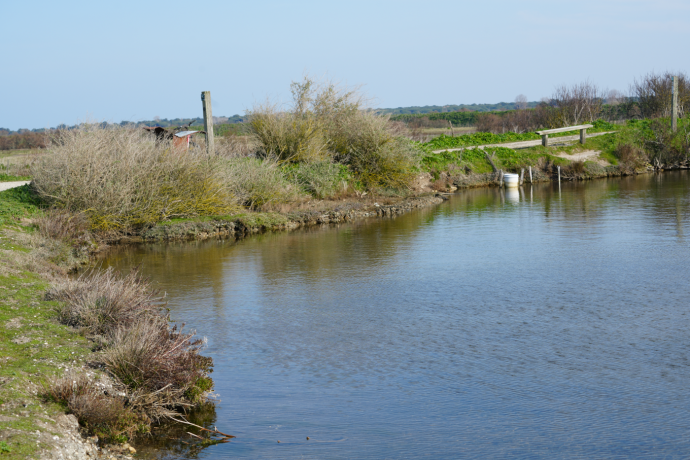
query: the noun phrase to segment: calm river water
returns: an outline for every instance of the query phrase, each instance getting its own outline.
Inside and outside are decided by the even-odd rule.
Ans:
[[[104,263],[125,270],[138,264],[168,294],[173,317],[208,338],[207,354],[214,358],[216,391],[221,401],[205,422],[237,436],[231,443],[191,452],[183,443],[149,455],[174,458],[331,459],[435,458],[649,459],[690,457],[690,175],[686,171],[628,178],[523,187],[513,194],[496,189],[465,190],[439,206],[395,218],[294,232],[262,235],[237,242],[219,241],[141,246],[113,255]]]

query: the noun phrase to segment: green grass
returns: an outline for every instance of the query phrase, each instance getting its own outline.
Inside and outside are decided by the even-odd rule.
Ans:
[[[510,132],[502,134],[496,134],[481,132],[474,133],[453,137],[443,134],[422,145],[430,150],[438,150],[446,148],[460,148],[464,147],[524,141],[541,139],[541,136],[533,132],[521,133],[516,133]],[[602,120],[598,120],[592,123],[594,127],[588,130],[589,133],[604,132],[616,129],[616,126]],[[549,135],[552,138],[556,138],[580,134],[578,130]]]
[[[22,218],[31,217],[35,216],[41,213],[41,202],[33,192],[28,184],[23,186],[0,192],[0,225],[15,223]]]
[[[31,180],[31,177],[27,176],[18,176],[0,173],[0,182],[7,182],[22,181],[26,181]]]
[[[45,404],[31,391],[31,387],[47,376],[54,374],[58,368],[81,362],[91,351],[88,341],[73,330],[57,323],[54,310],[55,303],[42,300],[48,284],[33,273],[24,272],[19,274],[0,277],[0,326],[0,377],[0,434],[7,433],[2,437],[7,447],[0,455],[8,459],[23,459],[33,457],[41,446],[36,443],[35,431],[47,431],[36,422],[51,423],[46,417],[54,418],[64,412],[56,404]],[[5,250],[7,237],[3,235],[0,239]]]
[[[45,403],[34,394],[35,386],[42,380],[68,365],[79,365],[90,352],[91,347],[84,337],[57,322],[54,302],[45,301],[43,296],[49,284],[37,274],[24,271],[17,271],[18,263],[31,250],[18,242],[22,233],[33,230],[21,220],[41,214],[40,204],[27,185],[0,193],[0,439],[0,459],[23,459],[35,457],[39,449],[49,447],[37,442],[36,431],[49,432],[52,438],[55,433],[41,426],[46,423],[49,427],[55,423],[50,421],[64,412],[58,405]]]

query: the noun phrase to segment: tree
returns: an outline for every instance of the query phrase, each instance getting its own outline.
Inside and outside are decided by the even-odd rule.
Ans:
[[[682,118],[685,112],[685,108],[690,107],[690,82],[687,74],[681,72],[673,73],[667,71],[662,74],[650,73],[641,78],[639,82],[637,78],[631,86],[631,93],[637,100],[641,114],[644,118],[671,117],[672,79],[674,75],[678,77],[678,115]]]

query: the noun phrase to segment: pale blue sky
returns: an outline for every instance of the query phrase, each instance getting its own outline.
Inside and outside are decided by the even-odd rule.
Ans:
[[[286,101],[289,96],[289,83],[303,75],[327,76],[350,85],[361,84],[368,95],[375,98],[374,107],[509,102],[522,92],[532,101],[551,94],[555,86],[589,80],[608,89],[626,90],[633,79],[651,71],[689,71],[690,1],[622,1],[610,0],[567,2],[543,1],[357,1],[337,2],[298,1],[106,2],[3,0],[0,39],[4,43],[0,91],[0,126],[12,129],[49,127],[87,120],[112,121],[201,116],[200,91],[211,90],[215,115],[243,114],[253,103],[269,97]]]

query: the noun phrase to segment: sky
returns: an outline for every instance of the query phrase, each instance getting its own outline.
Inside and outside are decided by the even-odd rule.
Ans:
[[[550,96],[556,86],[575,84],[587,80],[601,87],[626,92],[633,80],[651,72],[690,72],[687,47],[690,42],[690,1],[583,0],[576,2],[554,1],[409,1],[349,0],[345,2],[307,1],[253,1],[155,2],[121,0],[117,2],[2,0],[2,70],[0,74],[0,128],[44,128],[87,121],[115,122],[202,116],[201,91],[211,91],[214,116],[242,115],[256,103],[290,101],[289,83],[307,75],[361,88],[371,99],[371,107],[391,107],[508,102],[523,94],[531,101]]]

